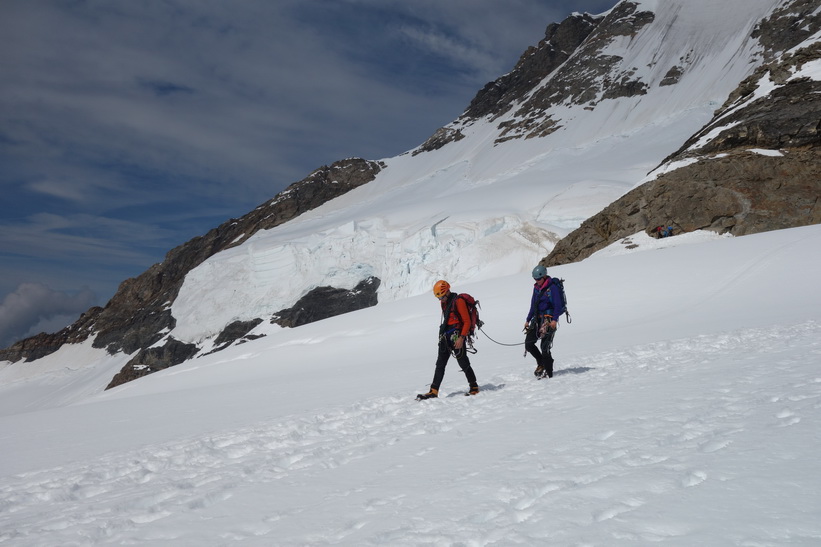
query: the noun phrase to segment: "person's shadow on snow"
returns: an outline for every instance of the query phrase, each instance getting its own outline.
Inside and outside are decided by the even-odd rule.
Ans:
[[[489,384],[479,385],[480,390],[480,394],[486,391],[495,391],[503,388],[506,384],[498,384],[498,385],[487,383]],[[466,392],[462,391],[453,392],[448,394],[447,397],[453,397],[459,395],[465,395]]]
[[[561,369],[554,371],[554,377],[567,374],[582,374],[594,370],[592,367],[572,367],[574,368]]]

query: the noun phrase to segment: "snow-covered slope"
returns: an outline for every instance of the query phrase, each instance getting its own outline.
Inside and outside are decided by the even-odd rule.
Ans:
[[[231,321],[267,317],[288,306],[317,285],[351,289],[361,280],[372,275],[381,279],[380,303],[425,293],[436,279],[445,277],[454,282],[474,282],[525,271],[550,251],[556,241],[629,189],[711,119],[714,110],[755,66],[757,42],[749,37],[755,24],[779,2],[771,0],[735,0],[718,3],[701,0],[639,1],[637,11],[654,11],[654,19],[634,36],[621,36],[609,41],[592,36],[606,45],[599,54],[604,59],[622,58],[612,68],[612,78],[628,76],[646,86],[646,94],[612,99],[597,97],[580,105],[572,98],[538,113],[539,119],[553,118],[562,127],[548,136],[496,143],[504,125],[535,114],[531,108],[520,114],[516,105],[505,116],[492,120],[458,120],[449,127],[460,130],[466,137],[431,152],[385,159],[387,166],[372,182],[272,230],[259,233],[239,247],[219,253],[190,273],[171,309],[178,325],[171,335],[180,340],[205,345]],[[673,65],[682,73],[676,85],[660,85]],[[547,77],[531,94],[550,87],[552,78],[564,78],[561,69]],[[214,289],[230,282],[236,291],[220,300],[222,292]],[[564,66],[576,66],[572,57]]]
[[[439,308],[430,294],[388,303],[232,347],[96,395],[87,395],[56,368],[47,378],[76,403],[53,408],[44,400],[0,417],[4,454],[0,461],[0,543],[18,546],[63,545],[538,545],[815,545],[821,538],[818,455],[821,445],[817,424],[821,417],[821,292],[812,273],[821,270],[821,226],[814,226],[734,238],[698,233],[656,241],[639,234],[579,263],[553,268],[551,274],[565,277],[573,323],[561,325],[555,344],[556,374],[552,380],[534,380],[532,358],[522,358],[522,347],[499,346],[481,334],[473,361],[483,392],[470,398],[459,395],[467,384],[453,362],[447,371],[441,399],[419,403],[412,399],[432,378]],[[518,274],[459,286],[481,299],[486,333],[501,343],[519,343],[531,285],[528,274]],[[39,389],[42,378],[1,384],[0,401]]]

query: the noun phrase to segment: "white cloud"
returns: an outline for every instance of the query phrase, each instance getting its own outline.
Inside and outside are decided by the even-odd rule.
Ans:
[[[7,295],[0,306],[0,347],[5,347],[31,331],[32,327],[39,325],[46,325],[48,321],[61,316],[76,315],[85,311],[94,304],[95,296],[88,288],[72,295],[54,290],[45,285],[37,283],[23,283],[13,292]]]

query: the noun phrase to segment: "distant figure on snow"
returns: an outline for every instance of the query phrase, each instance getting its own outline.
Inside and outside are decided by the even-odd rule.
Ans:
[[[466,299],[467,295],[461,295],[451,292],[449,283],[444,280],[438,280],[433,287],[434,296],[440,301],[443,317],[439,332],[438,355],[433,379],[429,392],[417,396],[418,401],[437,397],[447,363],[452,353],[456,358],[457,362],[466,376],[469,386],[469,390],[465,395],[474,395],[480,393],[476,378],[466,351],[466,340],[471,330],[471,317]]]
[[[532,271],[534,286],[529,310],[524,328],[526,332],[525,343],[525,350],[535,358],[537,366],[533,374],[538,378],[552,378],[554,361],[551,352],[554,336],[557,329],[559,316],[565,312],[565,304],[562,290],[554,280],[548,276],[546,268],[539,264]],[[536,340],[540,340],[539,349],[536,344]]]
[[[664,238],[668,237],[673,235],[673,226],[667,226],[666,228],[662,226],[658,226],[653,229],[653,234],[657,239]]]

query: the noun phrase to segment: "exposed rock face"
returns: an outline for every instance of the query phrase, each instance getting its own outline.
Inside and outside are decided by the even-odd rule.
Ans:
[[[662,80],[659,85],[662,86],[668,86],[677,84],[683,74],[683,68],[679,66],[675,66],[670,68]]]
[[[769,149],[792,148],[817,146],[819,139],[819,113],[821,109],[821,82],[809,78],[791,79],[792,75],[808,63],[821,58],[821,43],[814,43],[791,54],[786,55],[779,61],[762,66],[742,82],[716,114],[713,121],[692,137],[675,153],[667,158],[666,162],[718,153],[744,147],[755,147]],[[756,100],[750,100],[761,84],[767,80],[778,86],[767,95]],[[721,129],[719,134],[700,144],[704,136]],[[817,22],[821,27],[821,16]]]
[[[603,19],[586,14],[576,14],[569,17],[562,22],[550,24],[546,29],[545,37],[537,46],[528,48],[521,57],[512,71],[484,86],[477,94],[457,121],[456,125],[468,124],[473,121],[488,117],[495,119],[507,112],[545,78],[565,63]],[[438,149],[449,143],[460,140],[463,136],[460,129],[446,127],[440,129],[427,141],[413,152],[413,155]]]
[[[229,347],[236,342],[242,343],[264,337],[264,334],[258,334],[252,335],[248,333],[264,320],[260,318],[255,319],[246,321],[235,321],[227,325],[223,330],[214,340],[214,349],[202,355],[209,355],[223,350]]]
[[[750,36],[757,39],[764,49],[765,61],[770,62],[782,52],[786,51],[796,46],[809,38],[818,31],[820,19],[818,12],[820,6],[818,0],[795,0],[785,3],[775,10],[771,16],[761,21]]]
[[[32,360],[56,351],[64,343],[76,343],[96,335],[93,345],[113,353],[120,351],[131,353],[155,344],[176,324],[169,310],[188,272],[219,251],[238,245],[260,230],[272,228],[374,179],[384,165],[378,162],[352,158],[319,168],[301,181],[295,183],[272,199],[241,218],[229,220],[203,236],[197,237],[167,253],[164,262],[152,266],[140,276],[124,281],[114,296],[105,307],[90,310],[71,326],[53,335],[42,334],[17,343],[5,350],[0,351],[0,359],[14,361],[22,359]]]
[[[460,130],[451,128],[444,127],[437,130],[428,140],[413,151],[412,155],[415,156],[421,153],[436,150],[451,142],[455,142],[464,138],[464,134]]]
[[[551,253],[540,263],[550,266],[579,261],[618,240],[659,225],[673,226],[675,234],[703,229],[736,235],[744,235],[771,230],[821,223],[821,149],[817,148],[789,150],[783,157],[765,156],[757,153],[740,151],[722,158],[706,159],[664,175],[653,181],[633,190],[586,221],[576,230],[560,241]]]
[[[318,287],[312,290],[298,300],[294,306],[276,313],[270,321],[284,327],[296,327],[345,313],[377,305],[377,291],[381,283],[377,277],[370,277],[360,282],[353,290],[348,290],[329,287]]]
[[[477,120],[489,116],[495,119],[511,109],[513,105],[523,99],[537,84],[567,61],[596,27],[602,19],[586,14],[577,14],[569,17],[562,22],[548,25],[544,38],[537,46],[528,48],[520,58],[513,70],[507,74],[487,84],[477,94],[460,118]]]
[[[130,360],[112,380],[105,389],[109,389],[166,368],[179,364],[195,355],[199,351],[195,344],[187,344],[171,338],[161,347],[155,347],[141,350],[135,357]]]
[[[654,20],[654,13],[647,11],[638,11],[638,4],[631,2],[621,2],[603,20],[584,15],[584,22],[588,24],[589,34],[572,53],[574,58],[572,63],[563,64],[556,69],[547,84],[536,89],[514,114],[514,119],[499,125],[503,130],[497,142],[523,137],[528,138],[548,135],[561,127],[560,121],[544,115],[544,111],[554,106],[565,104],[587,105],[590,109],[603,100],[646,94],[646,84],[636,78],[634,68],[626,71],[619,68],[623,58],[602,53],[610,43],[622,36],[633,36],[643,27]]]
[[[214,344],[217,348],[213,351],[218,351],[230,345],[234,342],[244,337],[253,329],[263,321],[258,318],[250,321],[235,321],[226,326],[224,330],[215,339]]]
[[[709,124],[685,143],[681,149],[666,159],[665,164],[686,160],[694,162],[664,174],[624,195],[559,242],[542,263],[549,266],[578,261],[622,238],[658,225],[673,226],[677,233],[703,229],[736,235],[821,223],[821,81],[794,77],[806,63],[821,59],[821,44],[815,43],[763,66],[741,84]],[[821,16],[801,20],[803,31],[793,36],[793,42],[808,32],[816,32],[821,26]],[[763,28],[782,28],[784,21],[795,21],[783,11],[761,24]],[[754,92],[767,80],[775,87],[765,96],[755,98]],[[776,31],[779,47],[795,47],[794,43]],[[798,1],[799,8],[806,9],[808,2]],[[817,14],[818,0],[812,3]]]
[[[81,315],[79,319],[69,326],[56,333],[50,334],[43,333],[17,342],[5,349],[0,349],[0,361],[8,361],[15,362],[20,360],[33,361],[57,351],[63,345],[83,342],[91,333],[98,316],[104,308],[98,307],[93,307]]]
[[[587,105],[590,109],[603,100],[646,94],[647,85],[635,76],[636,69],[624,70],[619,68],[622,58],[603,54],[604,49],[618,37],[635,35],[641,28],[654,20],[654,14],[649,11],[638,11],[638,4],[633,2],[621,2],[603,18],[585,14],[574,14],[558,24],[552,24],[547,27],[544,39],[535,47],[528,48],[511,72],[485,85],[475,97],[462,115],[452,126],[440,129],[413,154],[434,150],[463,137],[459,127],[487,117],[494,120],[509,112],[515,105],[519,106],[512,119],[499,123],[501,133],[497,143],[519,138],[530,138],[548,135],[561,127],[560,120],[545,116],[544,112],[551,107],[563,104]],[[671,72],[670,83],[676,75]],[[549,81],[542,83],[550,75]]]

